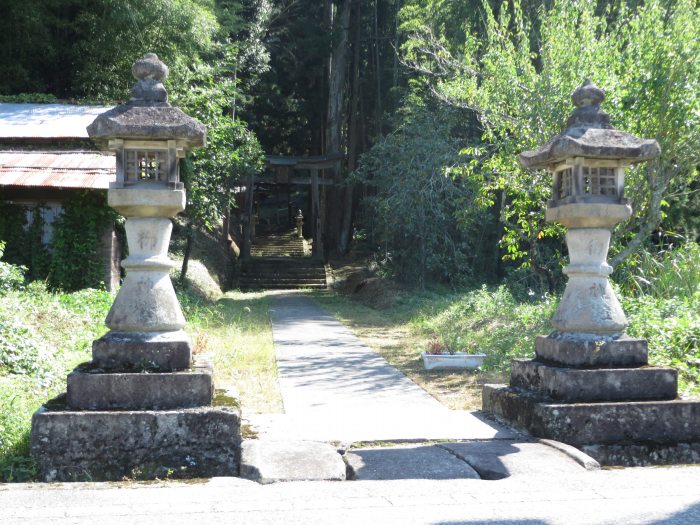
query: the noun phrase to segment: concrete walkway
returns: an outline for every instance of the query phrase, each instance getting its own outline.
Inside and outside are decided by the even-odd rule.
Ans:
[[[342,442],[465,439],[479,440],[492,439],[517,439],[517,435],[506,428],[484,418],[477,412],[449,410],[366,346],[345,327],[309,299],[300,294],[291,293],[274,297],[271,312],[272,327],[277,359],[280,386],[286,414],[252,417],[251,422],[262,438],[289,440],[293,439]]]

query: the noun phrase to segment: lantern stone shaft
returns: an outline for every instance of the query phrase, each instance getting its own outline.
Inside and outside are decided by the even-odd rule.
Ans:
[[[608,278],[613,269],[607,262],[612,227],[631,216],[632,210],[624,196],[624,169],[632,164],[650,159],[661,154],[657,141],[640,139],[622,131],[612,129],[608,115],[599,108],[605,96],[603,91],[588,80],[572,94],[572,100],[577,107],[569,118],[565,130],[539,149],[521,154],[520,163],[529,168],[550,170],[553,175],[553,196],[546,211],[546,221],[560,223],[568,228],[566,239],[570,261],[564,272],[568,277],[567,285],[558,309],[551,321],[554,328],[560,335],[583,338],[588,334],[598,339],[602,336],[618,337],[623,334],[627,326],[627,320]]]

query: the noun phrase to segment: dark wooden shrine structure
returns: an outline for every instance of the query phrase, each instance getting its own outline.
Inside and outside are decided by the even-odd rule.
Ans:
[[[310,226],[311,236],[313,240],[313,257],[322,258],[324,254],[323,244],[325,216],[325,187],[336,184],[337,175],[343,156],[340,152],[316,156],[283,156],[269,155],[265,157],[266,170],[262,176],[252,175],[246,183],[243,210],[241,220],[243,228],[243,247],[241,255],[245,260],[250,257],[252,243],[254,239],[254,209],[256,185],[265,185],[282,186],[288,188],[293,185],[310,185],[310,198],[311,204],[310,217],[306,217],[306,221]]]

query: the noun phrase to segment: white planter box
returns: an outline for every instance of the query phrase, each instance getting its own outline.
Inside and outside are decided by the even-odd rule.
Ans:
[[[468,369],[473,370],[478,368],[482,365],[486,355],[484,354],[468,354],[459,352],[454,354],[441,354],[437,355],[433,354],[422,353],[423,362],[426,370],[439,369]]]

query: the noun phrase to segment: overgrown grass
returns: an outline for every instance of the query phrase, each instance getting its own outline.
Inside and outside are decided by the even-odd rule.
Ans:
[[[282,411],[282,403],[277,378],[277,372],[269,314],[269,302],[266,293],[252,293],[230,292],[216,302],[208,302],[190,294],[179,293],[179,298],[188,320],[187,330],[192,334],[196,353],[208,352],[213,356],[216,387],[221,388],[233,387],[239,392],[241,405],[245,413],[273,413]]]
[[[480,404],[479,384],[494,379],[506,381],[512,357],[534,357],[534,337],[552,331],[549,321],[559,302],[559,297],[531,295],[528,299],[516,298],[505,285],[495,287],[483,287],[458,292],[442,289],[397,292],[393,307],[377,311],[344,296],[316,293],[314,298],[346,324],[390,362],[450,408],[478,408]],[[629,322],[628,335],[648,339],[651,364],[671,366],[679,370],[679,391],[682,397],[700,396],[700,265],[700,246],[688,242],[680,248],[654,255],[642,254],[626,268],[620,293]],[[487,356],[482,373],[465,372],[423,371],[420,356],[430,338],[436,338],[454,351],[484,352]]]
[[[622,303],[630,322],[629,335],[647,339],[649,343],[651,364],[671,366],[679,370],[679,390],[683,396],[700,396],[700,263],[700,246],[696,243],[687,242],[676,248],[655,253],[642,252],[627,262],[624,268],[619,272],[623,297]]]
[[[72,293],[51,293],[42,283],[34,282],[26,290],[1,292],[0,302],[0,481],[24,481],[32,479],[35,474],[35,466],[29,455],[29,434],[32,414],[44,402],[65,390],[65,376],[76,365],[90,358],[91,341],[106,332],[103,322],[112,300],[110,293],[94,290],[84,290]]]
[[[78,364],[90,359],[92,341],[105,333],[104,319],[113,301],[112,295],[105,291],[85,290],[72,293],[49,292],[42,283],[33,283],[24,290],[0,292],[0,482],[32,480],[36,473],[35,465],[29,455],[29,437],[32,415],[44,402],[66,390],[66,375]],[[281,410],[281,398],[277,384],[276,369],[268,311],[268,300],[264,294],[229,293],[217,302],[209,302],[187,291],[179,291],[178,295],[189,323],[187,329],[192,334],[196,352],[210,352],[213,356],[217,387],[234,387],[240,392],[242,408],[248,412],[273,412]]]

